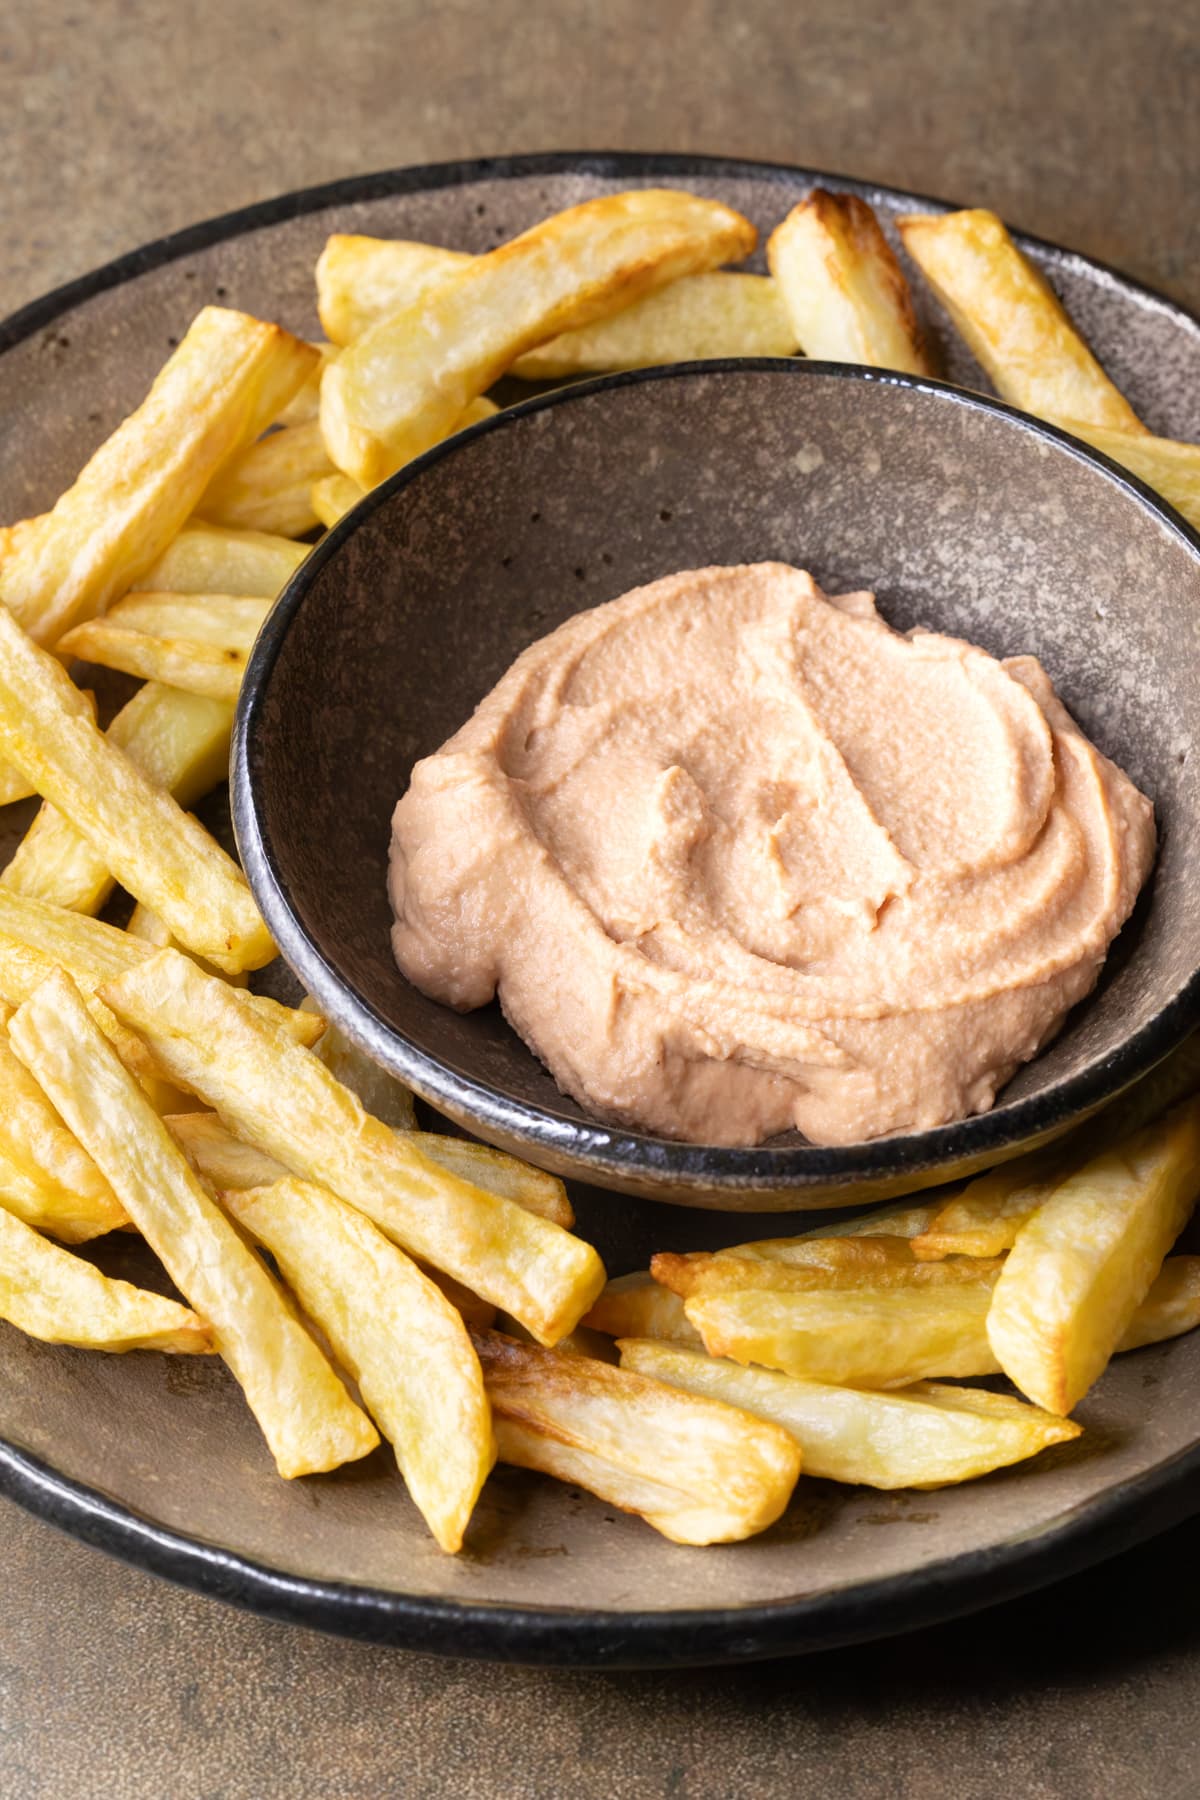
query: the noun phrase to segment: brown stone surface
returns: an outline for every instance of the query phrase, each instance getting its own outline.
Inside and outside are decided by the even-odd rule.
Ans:
[[[4,151],[2,311],[157,233],[285,189],[375,167],[498,151],[582,146],[711,150],[803,162],[996,206],[1018,225],[1089,251],[1199,306],[1200,27],[1189,8],[1100,0],[808,0],[804,3],[602,0],[345,0],[339,5],[163,0],[45,0],[8,8],[0,25],[0,141]],[[1200,1787],[1194,1722],[1200,1697],[1200,1629],[1192,1596],[1200,1529],[1191,1525],[1040,1597],[905,1641],[758,1669],[665,1676],[580,1674],[477,1668],[341,1643],[239,1614],[127,1570],[2,1504],[4,1603],[0,1613],[0,1792],[24,1800],[69,1794],[147,1800],[178,1789],[217,1800],[256,1796],[777,1796],[1108,1796],[1170,1800]]]

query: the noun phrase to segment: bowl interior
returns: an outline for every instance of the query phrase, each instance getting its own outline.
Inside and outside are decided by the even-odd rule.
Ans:
[[[978,1150],[992,1156],[1067,1120],[1080,1102],[1065,1086],[1087,1071],[1110,1089],[1150,1066],[1184,1030],[1183,995],[1200,964],[1200,788],[1190,742],[1200,709],[1200,559],[1184,534],[1096,463],[1003,410],[949,390],[799,364],[728,364],[612,379],[509,415],[399,478],[357,512],[310,558],[259,644],[243,703],[239,804],[244,852],[285,951],[347,1025],[433,1101],[497,1141],[524,1140],[537,1161],[571,1158],[586,1118],[506,1026],[496,1006],[462,1017],[424,998],[401,977],[390,955],[386,869],[390,814],[415,760],[438,747],[526,645],[570,615],[678,568],[779,558],[808,569],[830,591],[872,587],[889,623],[959,633],[998,655],[1037,654],[1080,724],[1155,801],[1162,845],[1149,890],[1114,950],[1099,991],[1073,1014],[1056,1043],[1013,1080],[988,1118],[871,1147],[857,1174],[886,1157],[925,1170]],[[826,1187],[856,1174],[855,1157],[803,1147],[793,1135],[757,1152],[712,1152],[703,1175],[717,1186],[764,1185],[769,1173]],[[615,1132],[592,1134],[634,1178],[658,1188],[680,1166],[679,1147]],[[1156,1038],[1129,1067],[1129,1046],[1142,1032]],[[482,1114],[465,1091],[487,1095]]]

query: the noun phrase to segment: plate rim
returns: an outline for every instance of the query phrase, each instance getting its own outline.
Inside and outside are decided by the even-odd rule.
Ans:
[[[0,1438],[0,1493],[79,1539],[171,1581],[271,1617],[357,1638],[445,1654],[541,1664],[617,1667],[708,1666],[867,1641],[956,1617],[1062,1579],[1200,1510],[1200,1440],[1151,1468],[1077,1504],[1039,1530],[877,1581],[828,1591],[817,1601],[797,1595],[757,1606],[697,1609],[669,1614],[523,1609],[496,1602],[478,1605],[295,1576],[150,1520],[96,1488],[73,1479],[13,1442]],[[0,357],[82,303],[160,267],[229,239],[331,207],[490,180],[576,172],[608,178],[682,175],[829,183],[848,193],[883,194],[939,211],[953,209],[954,202],[799,164],[690,153],[582,150],[458,159],[343,177],[251,203],[152,239],[25,303],[0,322]],[[1022,231],[1016,241],[1043,251],[1051,262],[1081,261],[1196,332],[1200,319],[1182,303],[1100,260]],[[760,1634],[748,1642],[745,1625],[756,1618]]]

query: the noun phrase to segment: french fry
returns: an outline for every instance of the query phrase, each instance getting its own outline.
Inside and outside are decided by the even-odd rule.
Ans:
[[[1145,1298],[1137,1309],[1118,1346],[1121,1353],[1182,1335],[1200,1326],[1200,1256],[1179,1255],[1167,1257]]]
[[[13,557],[18,551],[30,549],[37,534],[44,530],[50,515],[46,513],[25,518],[0,528],[0,563]]]
[[[692,1348],[702,1348],[703,1339],[688,1320],[680,1296],[655,1280],[648,1271],[640,1271],[610,1280],[589,1312],[584,1316],[583,1325],[614,1338],[648,1338]]]
[[[573,1214],[560,1181],[482,1144],[424,1132],[402,1131],[398,1133],[423,1155],[462,1179],[566,1228],[573,1224]],[[269,1185],[292,1172],[285,1164],[243,1142],[227,1130],[215,1113],[194,1112],[166,1119],[197,1170],[217,1189],[239,1189]]]
[[[1065,1174],[1062,1150],[1018,1158],[976,1177],[943,1205],[925,1231],[911,1241],[914,1255],[919,1259],[958,1256],[988,1258],[1003,1254],[1016,1240],[1017,1235]]]
[[[77,658],[220,701],[235,703],[251,648],[273,603],[264,599],[227,596],[163,596],[138,593],[128,596],[103,617],[78,625],[56,645],[58,656]]]
[[[218,979],[208,976],[186,957],[168,949],[101,988],[101,997],[123,1024],[135,1031],[167,1074],[217,1110],[226,1126],[303,1177],[329,1188],[374,1220],[400,1247],[456,1279],[486,1300],[516,1317],[543,1342],[553,1342],[571,1330],[603,1287],[604,1269],[595,1251],[554,1224],[453,1174],[370,1115],[324,1066]]]
[[[286,584],[309,553],[309,547],[275,534],[228,528],[196,521],[184,528],[141,579],[132,584],[134,591],[182,594],[218,593],[246,597],[275,597]]]
[[[181,1354],[211,1353],[215,1347],[210,1326],[188,1307],[120,1280],[108,1278],[90,1263],[49,1241],[9,1212],[0,1209],[0,1317],[28,1335],[43,1341],[117,1353],[146,1348]]]
[[[96,996],[96,989],[104,982],[154,957],[155,947],[97,919],[62,909],[0,887],[0,998],[11,1006],[20,1006],[58,966],[66,970],[85,997],[100,1027],[141,1072],[155,1072],[155,1065],[139,1039],[124,1029]],[[319,1014],[286,1007],[268,997],[233,989],[238,1001],[304,1045],[315,1043],[325,1026]]]
[[[997,216],[983,208],[938,215],[914,215],[897,221],[902,241],[999,394],[1013,404],[1041,417],[1070,419],[1119,432],[1140,433],[1146,429],[1085,344],[1047,280],[1022,254]]]
[[[819,1383],[763,1369],[749,1369],[674,1346],[651,1342],[621,1341],[621,1367],[737,1407],[782,1426],[800,1443],[806,1475],[883,1489],[939,1487],[968,1480],[1039,1454],[1045,1447],[1080,1436],[1081,1427],[1011,1397],[976,1389],[920,1381],[900,1392],[865,1391]]]
[[[81,618],[101,612],[148,571],[172,541],[216,472],[269,424],[316,366],[317,353],[278,327],[227,309],[203,308],[157,378],[144,402],[97,451],[70,489],[57,502],[45,525],[0,564],[0,598],[14,617],[40,644],[53,643]]]
[[[689,1395],[638,1374],[578,1356],[518,1343],[498,1333],[473,1333],[493,1411],[500,1459],[579,1484],[620,1509],[638,1513],[667,1538],[690,1545],[734,1541],[760,1532],[782,1515],[801,1469],[801,1452],[788,1432],[727,1405]]]
[[[767,248],[768,262],[799,345],[809,358],[855,363],[921,375],[934,373],[916,321],[908,284],[870,206],[856,195],[831,193],[818,187],[793,208],[771,236]]]
[[[306,1312],[324,1331],[340,1363],[353,1376],[364,1404],[393,1447],[409,1492],[442,1549],[458,1552],[480,1490],[495,1460],[496,1448],[481,1370],[463,1321],[440,1290],[362,1214],[321,1187],[289,1178],[262,1189],[224,1194],[221,1201],[233,1218],[275,1257],[282,1275]]]
[[[754,1289],[761,1292],[804,1293],[820,1289],[888,1288],[921,1289],[994,1283],[1000,1269],[1000,1259],[955,1258],[925,1263],[914,1258],[907,1242],[901,1239],[844,1239],[810,1241],[811,1261],[744,1258],[728,1253],[680,1255],[660,1253],[651,1258],[652,1277],[684,1298]]]
[[[1052,1412],[1067,1414],[1101,1374],[1126,1333],[1200,1193],[1200,1101],[1193,1099],[1179,1106],[1121,1146],[1092,1160],[1060,1184],[1019,1234],[993,1293],[987,1328],[991,1346],[1006,1375],[1030,1398]]]
[[[318,360],[312,371],[272,422],[281,427],[290,427],[309,423],[319,417],[320,382],[326,361],[337,354],[337,347],[329,343],[318,341],[309,346],[316,352]]]
[[[914,1239],[923,1232],[944,1204],[942,1199],[936,1197],[928,1201],[905,1199],[871,1211],[814,1227],[800,1237],[799,1242],[817,1237],[826,1238],[849,1236],[884,1236]],[[786,1257],[785,1252],[793,1239],[762,1240],[753,1246],[739,1246],[736,1253]]]
[[[0,605],[0,750],[103,856],[112,874],[136,897],[158,911],[182,945],[231,972],[262,966],[277,953],[240,869],[202,826],[86,718],[78,717],[65,697],[75,689],[54,657],[37,646],[6,609]]]
[[[196,506],[196,516],[222,526],[262,531],[294,539],[311,530],[319,522],[310,502],[313,483],[333,471],[325,449],[317,417],[309,422],[290,426],[259,439],[226,465],[211,482]]]
[[[979,1281],[931,1287],[815,1288],[805,1291],[777,1291],[749,1288],[691,1296],[685,1303],[686,1317],[699,1333],[709,1354],[831,1384],[869,1388],[897,1388],[928,1377],[973,1377],[1000,1372],[998,1360],[987,1339],[987,1316],[992,1294],[991,1284]]]
[[[0,1190],[0,1203],[30,1225],[69,1243],[78,1243],[126,1225],[128,1217],[105,1177],[68,1129],[9,1045],[7,1029],[13,1008],[0,1004],[0,1167],[17,1171],[23,1179],[11,1204]],[[32,1207],[20,1203],[26,1193],[35,1197]]]
[[[1200,445],[1172,440],[1072,419],[1056,418],[1051,421],[1117,462],[1154,489],[1194,527],[1200,530]]]
[[[394,1129],[413,1130],[416,1126],[415,1102],[412,1092],[364,1053],[336,1024],[330,1023],[313,1046],[316,1054],[337,1079],[356,1094],[368,1112]],[[300,1010],[320,1012],[319,1004],[310,995],[302,1001]]]
[[[8,1027],[12,1047],[97,1164],[181,1292],[211,1326],[215,1344],[243,1389],[282,1475],[289,1477],[329,1469],[367,1454],[378,1442],[377,1432],[353,1401],[273,1278],[202,1187],[167,1130],[92,1019],[71,979],[59,969],[18,1010]]]
[[[168,1113],[163,1119],[193,1168],[215,1192],[225,1195],[268,1187],[292,1177],[290,1170],[273,1158],[238,1139],[224,1128],[215,1112]],[[494,1322],[496,1309],[462,1284],[418,1261],[418,1266],[439,1287],[467,1323],[486,1328]]]
[[[686,194],[647,189],[586,202],[557,215],[448,276],[419,299],[372,327],[327,367],[322,381],[321,428],[333,463],[364,485],[372,485],[440,439],[473,399],[484,392],[523,353],[569,327],[585,325],[682,276],[707,270],[750,253],[756,240],[752,225],[727,207]]]
[[[109,724],[106,737],[157,785],[171,793],[181,807],[189,808],[227,775],[233,706],[151,683],[140,688]],[[85,913],[98,913],[116,885],[103,853],[56,808],[44,803],[0,878],[0,883],[20,894]]]
[[[720,271],[688,276],[635,301],[616,315],[564,333],[520,357],[509,372],[525,380],[543,380],[672,362],[731,356],[790,356],[798,344],[776,285],[767,277]],[[335,234],[331,236],[317,264],[318,304],[323,322],[336,342],[346,346],[401,307],[412,305],[438,281],[477,260],[471,255],[412,242]]]
[[[315,481],[311,491],[312,508],[319,522],[327,528],[331,528],[364,497],[367,490],[350,477],[338,472]]]

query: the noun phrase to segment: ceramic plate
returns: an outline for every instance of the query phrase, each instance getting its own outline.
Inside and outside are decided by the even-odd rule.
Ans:
[[[459,1655],[612,1666],[720,1662],[800,1651],[913,1627],[1001,1599],[1073,1571],[1194,1510],[1200,1501],[1200,1334],[1119,1359],[1079,1410],[1085,1436],[1027,1465],[954,1490],[881,1495],[803,1479],[785,1520],[752,1543],[702,1551],[679,1548],[586,1495],[524,1473],[501,1469],[488,1484],[462,1557],[437,1552],[384,1452],[331,1476],[281,1483],[231,1379],[215,1360],[99,1356],[41,1345],[0,1325],[5,1377],[0,1396],[0,1490],[91,1542],[169,1577],[263,1612],[339,1632]],[[863,194],[885,220],[939,203],[808,171],[692,157],[561,155],[393,172],[292,195],[164,239],[32,305],[0,327],[0,517],[12,519],[47,507],[92,449],[135,403],[201,303],[225,301],[315,336],[312,264],[330,230],[414,237],[481,252],[554,210],[608,190],[666,183],[717,196],[747,213],[765,233],[815,180]],[[1200,325],[1166,300],[1079,256],[1023,239],[1149,427],[1173,437],[1200,437]],[[578,1218],[614,1273],[643,1265],[651,1249],[718,1244],[731,1228],[719,1218],[576,1188]],[[935,315],[926,319],[952,380],[984,387],[981,375]],[[135,1241],[97,1250],[108,1267],[148,1279]],[[737,1236],[755,1235],[755,1217],[739,1214]],[[761,1234],[787,1229],[775,1212]]]

